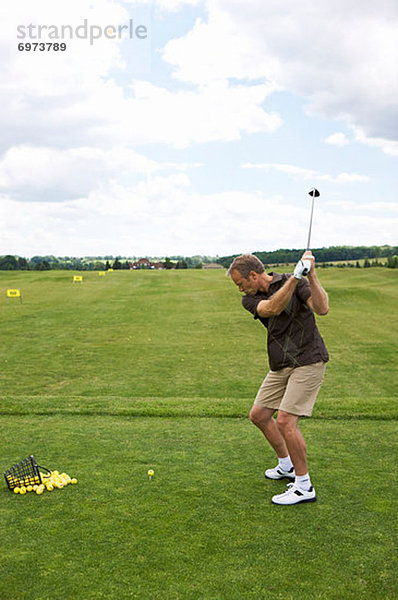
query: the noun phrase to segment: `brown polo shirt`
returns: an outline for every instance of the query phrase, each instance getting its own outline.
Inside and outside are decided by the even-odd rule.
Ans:
[[[243,296],[242,301],[243,307],[254,315],[254,319],[259,319],[268,330],[267,345],[270,369],[274,371],[287,367],[297,367],[329,360],[328,352],[316,324],[314,313],[309,307],[306,302],[311,295],[309,283],[306,279],[300,279],[288,305],[280,315],[266,318],[260,317],[257,313],[257,306],[261,300],[268,299],[283,286],[291,274],[278,274],[272,272],[268,274],[274,277],[267,293],[259,292],[253,296]]]

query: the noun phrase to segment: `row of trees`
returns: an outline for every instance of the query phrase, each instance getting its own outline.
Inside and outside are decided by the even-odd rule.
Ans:
[[[116,270],[129,269],[134,258],[105,256],[106,257],[92,257],[78,258],[74,257],[36,256],[29,259],[11,255],[0,256],[0,270],[41,270],[60,269],[86,271],[101,270],[112,268]],[[312,250],[319,266],[334,266],[332,262],[339,262],[348,266],[364,267],[375,266],[385,266],[391,268],[398,268],[398,246],[358,246],[354,247],[346,246],[336,246],[327,248],[320,248]],[[192,257],[172,256],[162,260],[163,268],[168,269],[183,269],[202,268],[203,263],[216,262],[227,268],[237,255],[221,257],[199,256]],[[270,252],[257,252],[253,253],[266,265],[274,265],[289,264],[297,262],[304,251],[296,249],[281,249]],[[358,262],[364,260],[363,266]],[[358,261],[354,265],[352,261]]]
[[[128,259],[108,257],[103,259],[97,258],[90,259],[67,257],[60,258],[53,256],[35,256],[29,259],[11,255],[0,256],[0,270],[34,270],[43,271],[55,269],[60,270],[99,271],[111,268],[115,270],[129,270],[132,259]],[[169,257],[162,261],[163,268],[168,269],[176,268],[177,269],[202,268],[202,262],[195,258]]]
[[[358,261],[354,262],[330,263],[319,263],[321,268],[335,267],[342,268],[364,268],[377,267],[398,268],[398,256],[389,256],[385,261],[377,259],[371,261],[367,258],[361,263]]]
[[[343,262],[375,259],[378,260],[385,258],[383,262],[383,266],[392,266],[388,262],[393,257],[398,255],[398,246],[386,246],[335,246],[324,248],[318,248],[312,250],[318,264],[322,263]],[[274,265],[295,263],[300,259],[303,253],[303,249],[281,249],[274,251],[266,252],[259,251],[253,253],[265,264],[274,264]],[[224,266],[228,267],[237,255],[220,257],[217,261]]]

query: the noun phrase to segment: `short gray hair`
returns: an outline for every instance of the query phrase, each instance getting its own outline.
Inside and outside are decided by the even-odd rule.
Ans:
[[[227,276],[231,276],[232,272],[235,270],[239,271],[242,276],[247,280],[251,271],[253,271],[259,274],[263,273],[265,270],[263,263],[255,255],[249,254],[245,254],[239,256],[234,259],[227,272]]]

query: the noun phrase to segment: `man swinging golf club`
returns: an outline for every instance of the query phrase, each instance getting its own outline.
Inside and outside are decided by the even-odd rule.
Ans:
[[[266,273],[262,262],[255,255],[242,255],[235,258],[227,273],[243,294],[242,301],[243,307],[252,313],[268,330],[267,345],[270,370],[259,389],[250,414],[250,419],[263,433],[278,457],[278,465],[265,471],[266,478],[275,480],[285,478],[291,481],[286,492],[273,496],[272,502],[281,506],[316,501],[316,495],[308,471],[306,456],[306,443],[298,425],[299,417],[311,416],[316,397],[323,381],[326,363],[330,357],[317,327],[314,314],[326,315],[329,309],[328,296],[318,280],[315,270],[315,260],[309,248],[310,233],[306,251],[295,267],[293,275],[289,274]],[[311,190],[313,198],[319,195],[318,190]],[[276,420],[272,416],[278,411]]]

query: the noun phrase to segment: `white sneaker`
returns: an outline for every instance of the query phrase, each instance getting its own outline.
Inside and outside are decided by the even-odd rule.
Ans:
[[[294,483],[287,484],[288,490],[281,494],[272,497],[272,503],[279,505],[291,505],[299,503],[316,502],[316,497],[315,490],[313,486],[307,491],[300,488]]]
[[[295,478],[295,474],[294,467],[293,467],[288,471],[283,470],[278,464],[276,467],[271,469],[267,469],[265,472],[265,477],[271,479],[276,480],[280,479],[287,478],[293,481]]]

